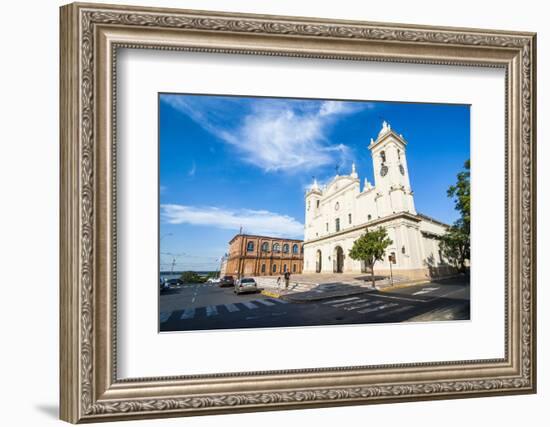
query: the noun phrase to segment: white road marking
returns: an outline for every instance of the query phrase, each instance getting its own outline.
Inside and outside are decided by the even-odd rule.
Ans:
[[[276,304],[270,301],[266,300],[259,299],[261,300],[254,300],[254,302],[263,304],[267,306],[273,306]]]
[[[429,301],[421,299],[415,298],[411,298],[399,296],[394,296],[380,293],[378,294],[373,295],[373,297],[380,298],[384,298],[400,300],[405,301],[420,302],[424,303]]]
[[[374,305],[384,304],[383,303],[382,301],[369,301],[369,302],[349,307],[344,307],[344,310],[348,311],[352,311],[359,308],[365,308]]]
[[[207,306],[206,309],[206,315],[209,316],[215,316],[218,314],[217,307],[215,306]]]
[[[366,299],[353,299],[355,300],[344,302],[343,302],[336,304],[331,305],[334,307],[339,307],[348,305],[352,304],[363,303],[369,301]]]
[[[242,302],[242,304],[246,306],[246,307],[250,309],[255,309],[259,307],[255,305],[250,302]]]
[[[387,308],[389,308],[394,307],[398,305],[397,303],[389,303],[380,306],[366,309],[362,310],[359,310],[358,313],[364,314],[376,311],[383,310]]]
[[[161,312],[159,318],[160,316],[160,323],[163,323],[167,321],[170,316],[171,316],[172,312]]]
[[[355,300],[359,299],[359,297],[352,297],[350,298],[341,299],[337,300],[333,300],[322,303],[324,304],[329,304],[338,303]]]
[[[421,290],[411,294],[414,296],[415,295],[420,295],[432,292],[432,291],[440,289],[439,287],[429,287],[425,288],[422,288]]]
[[[270,301],[272,301],[282,304],[286,304],[289,302],[281,299],[270,299]]]
[[[195,315],[195,308],[188,308],[190,309],[185,309],[180,318],[182,320],[188,319],[192,319]]]
[[[229,312],[234,312],[239,311],[239,309],[236,305],[232,304],[226,304],[224,305]]]

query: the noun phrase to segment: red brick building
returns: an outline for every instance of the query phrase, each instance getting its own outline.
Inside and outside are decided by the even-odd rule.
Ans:
[[[303,266],[303,240],[285,239],[264,236],[237,234],[229,243],[229,252],[225,272],[226,275],[232,275],[236,277],[251,276],[280,275],[287,271],[293,274],[298,274],[302,272]]]

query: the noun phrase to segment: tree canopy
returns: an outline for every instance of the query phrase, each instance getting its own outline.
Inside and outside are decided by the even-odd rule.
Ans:
[[[464,170],[457,174],[457,181],[455,185],[450,186],[447,192],[448,197],[454,198],[455,204],[455,209],[459,212],[461,216],[440,239],[440,245],[443,255],[461,271],[466,271],[465,261],[470,259],[470,160],[467,160],[464,165]]]
[[[375,229],[377,230],[368,231],[354,242],[352,249],[349,251],[349,255],[352,259],[357,260],[364,261],[367,266],[371,268],[371,278],[373,287],[375,283],[374,276],[374,266],[375,262],[383,259],[386,249],[394,242],[388,237],[386,229],[382,228]]]
[[[455,198],[455,209],[460,212],[462,224],[459,224],[465,229],[470,230],[470,160],[468,159],[464,164],[464,170],[457,174],[457,184],[450,186],[447,192],[448,197]]]

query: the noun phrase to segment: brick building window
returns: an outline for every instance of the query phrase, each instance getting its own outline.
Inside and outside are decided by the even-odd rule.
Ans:
[[[261,269],[261,273],[265,273],[266,271],[266,265],[264,264],[262,264]]]
[[[293,273],[297,272],[296,271],[296,264],[293,264]]]
[[[275,243],[274,245],[273,243],[273,252],[280,252],[280,245],[279,243]]]
[[[276,273],[277,271],[277,267],[275,263],[272,268],[273,273]]]
[[[283,247],[283,253],[288,253],[289,251],[289,246],[288,244],[284,244]]]
[[[254,251],[254,242],[250,241],[247,244],[247,251],[251,252]]]
[[[298,254],[299,252],[298,245],[296,244],[294,244],[292,248],[292,253],[294,254]]]
[[[268,252],[269,246],[267,242],[264,242],[261,247],[261,250],[264,252]]]
[[[285,263],[283,266],[283,272],[287,272],[287,266]]]

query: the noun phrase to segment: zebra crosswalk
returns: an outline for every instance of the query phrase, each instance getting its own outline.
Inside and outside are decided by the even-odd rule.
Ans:
[[[354,312],[361,314],[366,314],[375,313],[375,317],[389,316],[405,312],[415,306],[411,304],[411,299],[403,298],[401,302],[396,298],[386,299],[386,296],[374,296],[370,295],[353,296],[326,301],[321,304],[343,310],[349,313]]]
[[[287,304],[288,302],[280,299],[270,298],[268,299],[260,299],[248,301],[243,301],[236,303],[230,303],[215,305],[209,305],[204,307],[192,308],[187,308],[182,310],[178,310],[170,312],[161,312],[159,316],[160,324],[165,323],[169,320],[190,320],[201,317],[213,318],[222,314],[242,312],[253,310],[263,307],[274,307],[274,306]]]
[[[189,319],[194,317],[195,315],[195,308],[188,308],[190,309],[185,309],[182,313],[180,319],[184,320],[185,319]],[[168,320],[168,318],[165,319]],[[162,320],[161,323],[163,323]],[[171,313],[170,314],[171,316]]]

